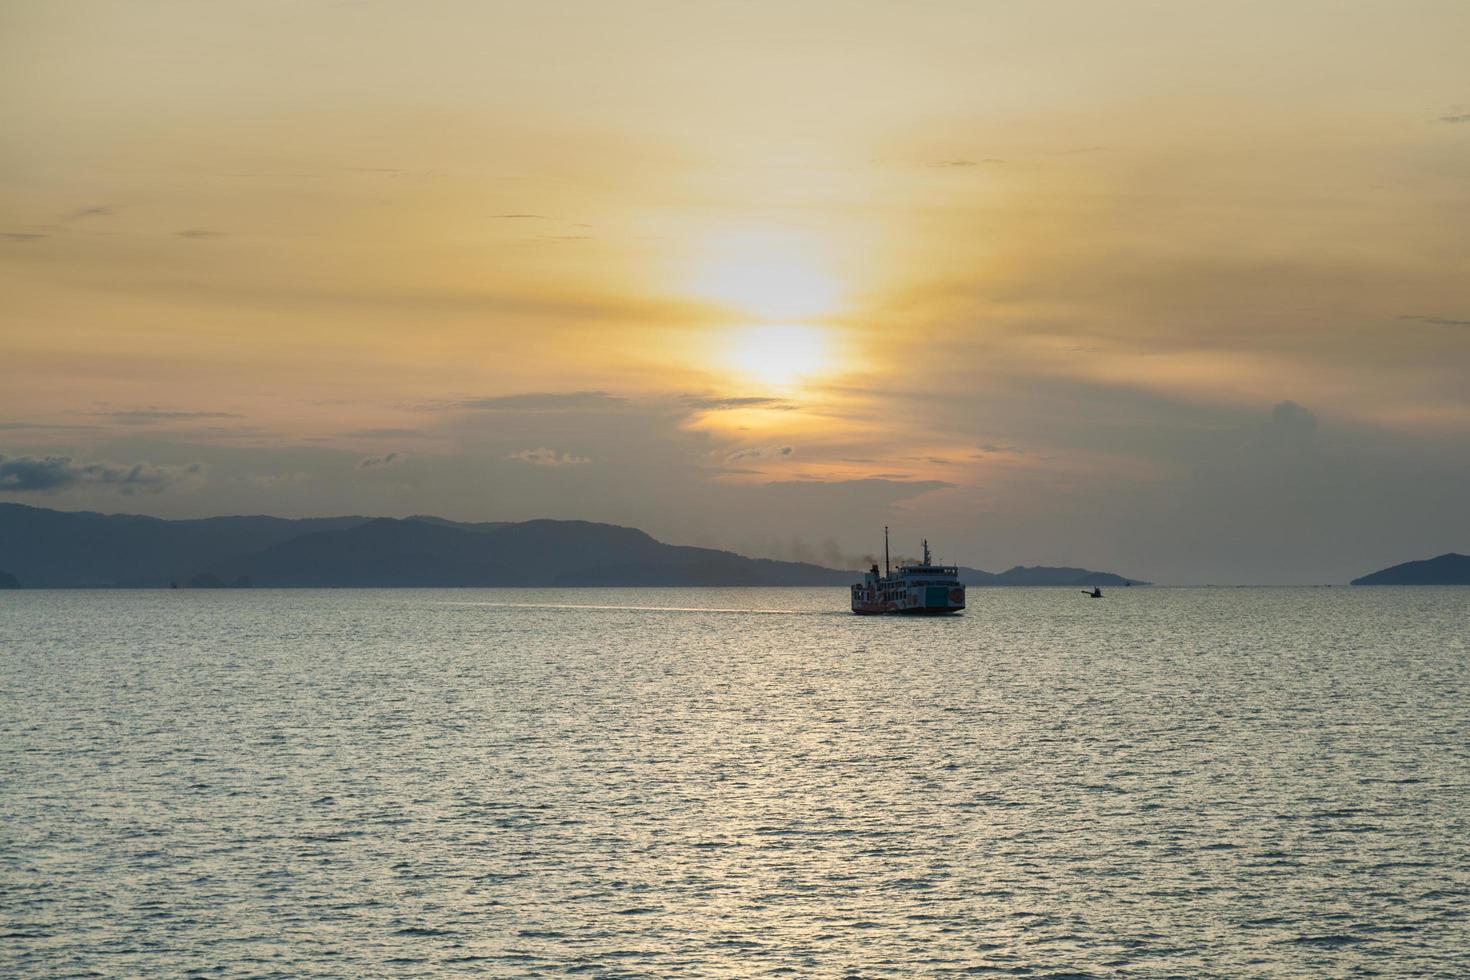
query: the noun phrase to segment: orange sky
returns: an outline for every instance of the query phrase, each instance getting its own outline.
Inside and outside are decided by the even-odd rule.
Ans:
[[[583,517],[638,525],[668,540],[832,561],[871,549],[883,522],[941,543],[944,557],[995,569],[1016,562],[1085,563],[1161,580],[1335,581],[1384,563],[1470,544],[1470,230],[1470,8],[1462,3],[524,3],[10,3],[0,18],[0,457],[69,460],[52,486],[0,477],[0,500],[189,517],[223,512],[440,514],[464,518]],[[160,477],[135,487],[86,477],[87,463],[151,467]]]

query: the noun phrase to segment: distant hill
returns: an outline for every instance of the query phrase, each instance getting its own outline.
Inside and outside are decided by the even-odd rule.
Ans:
[[[1352,580],[1351,584],[1355,586],[1402,585],[1470,585],[1470,556],[1453,553],[1447,553],[1431,559],[1407,562]]]
[[[28,588],[167,586],[171,580],[182,584],[191,575],[224,558],[265,547],[308,532],[362,524],[368,517],[347,517],[295,520],[261,516],[221,517],[198,520],[166,520],[134,515],[107,515],[91,512],[66,512],[0,502],[0,552],[7,570],[22,580]]]
[[[22,588],[20,581],[13,575],[4,571],[0,571],[0,590],[13,590]]]
[[[962,567],[959,575],[968,585],[982,587],[1021,586],[1104,586],[1148,585],[1152,583],[1136,579],[1129,579],[1110,573],[1070,567],[1026,566],[1017,566],[1000,573],[992,573],[977,569]]]
[[[503,586],[846,585],[856,574],[800,563],[745,558],[730,552],[666,545],[635,529],[581,521],[550,521],[462,523],[435,518],[381,519],[350,517],[293,520],[269,517],[231,517],[176,521],[137,516],[59,511],[0,503],[0,552],[10,569],[30,587],[195,587]]]
[[[410,515],[406,520],[411,520],[457,528],[464,530],[481,531],[495,530],[507,526],[512,522],[460,522],[429,515]]]
[[[663,544],[638,529],[584,521],[456,522],[434,517],[389,518],[345,517],[294,520],[257,516],[172,521],[140,516],[58,511],[0,503],[0,553],[15,576],[34,588],[182,586],[188,588],[469,586],[841,586],[857,581],[862,573],[802,563],[748,558],[728,551]],[[998,574],[961,568],[962,579],[974,586],[1122,586],[1125,578],[1078,568],[1016,567]]]
[[[809,564],[751,559],[728,552],[663,544],[637,529],[579,521],[536,520],[480,529],[414,519],[376,519],[356,526],[307,534],[252,553],[215,563],[208,571],[220,581],[248,580],[259,586],[294,587],[357,586],[542,586],[847,585],[854,575]]]

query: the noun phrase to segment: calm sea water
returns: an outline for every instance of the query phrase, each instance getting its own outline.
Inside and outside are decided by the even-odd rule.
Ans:
[[[848,616],[844,590],[0,592],[0,973],[8,975],[760,975],[1301,976],[1470,975],[1470,589],[1116,590],[1100,603],[1066,590],[975,590],[963,619],[897,620]]]

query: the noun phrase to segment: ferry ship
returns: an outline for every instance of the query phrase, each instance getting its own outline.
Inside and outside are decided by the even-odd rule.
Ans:
[[[894,614],[921,615],[942,615],[962,612],[965,607],[965,584],[959,581],[957,566],[933,565],[927,540],[923,541],[923,562],[900,562],[896,569],[890,569],[887,526],[885,528],[885,551],[883,575],[875,562],[865,575],[863,582],[851,585],[851,608],[853,613],[861,615]]]

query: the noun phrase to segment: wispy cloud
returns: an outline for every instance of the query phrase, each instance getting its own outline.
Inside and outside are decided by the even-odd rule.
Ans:
[[[1317,419],[1314,413],[1294,401],[1285,400],[1278,403],[1273,407],[1270,424],[1276,428],[1296,432],[1313,432],[1317,427]]]
[[[206,239],[224,237],[225,233],[201,228],[191,228],[180,230],[175,233],[177,237],[189,239]]]
[[[99,414],[121,424],[142,425],[161,422],[240,418],[241,416],[235,413],[208,411],[179,411],[144,409],[140,410],[116,411]]]
[[[16,242],[25,243],[35,242],[46,237],[44,234],[31,232],[6,232],[0,234],[0,239]]]
[[[592,462],[589,458],[555,450],[544,447],[532,448],[510,454],[505,458],[543,467],[561,467],[583,465]]]
[[[299,486],[307,483],[312,479],[309,473],[297,471],[251,475],[246,478],[248,482],[255,486],[266,489],[271,489],[290,486]]]
[[[1463,105],[1454,105],[1446,113],[1440,116],[1440,121],[1446,123],[1454,124],[1465,123],[1470,123],[1470,107]]]
[[[1402,315],[1398,318],[1402,320],[1415,321],[1440,326],[1470,326],[1470,319],[1457,319],[1425,315]]]
[[[686,402],[696,409],[708,411],[728,410],[746,408],[758,408],[787,411],[797,409],[796,404],[780,398],[757,396],[743,396],[741,397],[689,397]]]
[[[554,220],[547,216],[533,213],[502,213],[488,216],[494,219],[525,219]]]
[[[382,428],[368,428],[349,431],[345,435],[351,437],[374,438],[396,438],[417,436],[422,434],[421,430],[399,427],[384,427]]]
[[[111,216],[115,214],[114,210],[109,206],[91,206],[74,211],[68,217],[73,220],[94,217],[100,217]]]
[[[0,457],[0,492],[48,492],[81,485],[101,487],[127,495],[143,492],[160,492],[172,486],[202,478],[204,467],[199,462],[180,466],[156,465],[147,463],[121,464],[106,462],[79,463],[66,456],[29,457]]]
[[[361,458],[354,467],[359,470],[381,468],[401,464],[405,458],[399,452],[390,452],[384,455]]]
[[[567,392],[536,392],[468,399],[452,403],[445,407],[464,410],[508,412],[546,412],[603,409],[623,404],[624,400],[605,391],[591,390]]]
[[[730,463],[753,459],[778,459],[791,457],[795,451],[793,446],[786,445],[775,447],[753,447],[735,451],[725,456],[725,462]]]
[[[818,494],[837,489],[858,489],[880,491],[894,499],[904,499],[936,490],[953,488],[955,484],[946,481],[909,479],[905,474],[881,474],[870,478],[843,480],[828,480],[814,479],[777,481],[764,485],[769,489],[808,494]]]
[[[929,166],[936,168],[967,168],[985,165],[994,165],[1006,163],[1003,159],[989,157],[978,160],[962,158],[930,162]]]
[[[13,422],[0,422],[0,431],[49,430],[70,430],[89,429],[94,427],[89,426],[62,424],[37,423],[21,421]]]

